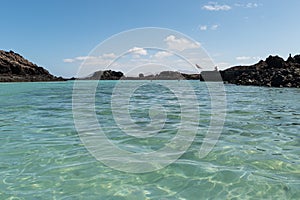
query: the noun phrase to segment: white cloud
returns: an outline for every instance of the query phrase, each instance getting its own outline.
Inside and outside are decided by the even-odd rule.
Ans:
[[[212,25],[208,26],[210,25],[203,25],[199,26],[199,29],[202,31],[206,31],[210,29],[211,30],[216,30],[220,27],[219,26],[218,24],[216,24]]]
[[[99,63],[103,63],[107,61],[110,61],[116,57],[115,54],[111,53],[109,54],[104,54],[100,56],[96,57],[97,56],[80,56],[73,58],[69,58],[63,59],[63,62],[68,63],[72,63],[81,61],[85,61],[87,63],[94,63],[92,64]]]
[[[164,41],[167,43],[169,49],[177,50],[182,51],[187,49],[191,49],[198,48],[200,47],[200,43],[190,41],[184,38],[177,38],[173,35],[168,35],[170,36],[166,37]]]
[[[76,57],[75,60],[82,61],[93,59],[96,57],[90,56],[78,56],[80,57]]]
[[[255,3],[253,3],[249,2],[251,3],[247,3],[243,4],[239,3],[234,4],[234,6],[238,7],[247,8],[255,8],[259,7],[259,4]]]
[[[211,26],[211,30],[217,30],[219,26],[219,25],[216,24]]]
[[[261,57],[257,56],[252,57],[248,56],[239,56],[235,58],[237,59],[235,60],[242,61],[257,60],[263,59]]]
[[[256,57],[252,57],[253,60],[258,61],[263,59],[263,58],[259,56],[254,56]]]
[[[200,25],[200,30],[205,31],[207,30],[207,25],[202,25],[201,27]]]
[[[96,57],[86,56],[78,56],[80,57],[71,58],[63,59],[63,62],[68,63],[72,63],[78,61],[85,61],[86,60],[95,58]]]
[[[148,54],[146,49],[138,47],[134,47],[132,48],[127,51],[138,55],[147,55]]]
[[[248,56],[239,56],[235,58],[237,59],[236,60],[242,61],[249,60],[252,58]]]
[[[254,8],[258,7],[258,4],[256,3],[247,3],[246,6],[248,8]]]
[[[117,56],[113,53],[106,53],[108,54],[104,54],[103,53],[102,58],[107,59],[115,59],[116,57]]]
[[[155,54],[154,55],[155,58],[160,59],[174,55],[172,53],[165,51],[160,51]]]
[[[227,11],[231,9],[231,6],[224,4],[225,5],[220,5],[216,2],[209,2],[208,4],[203,6],[202,8],[203,10],[214,11]]]
[[[75,61],[74,59],[66,58],[68,59],[63,59],[63,62],[67,63],[71,63]]]

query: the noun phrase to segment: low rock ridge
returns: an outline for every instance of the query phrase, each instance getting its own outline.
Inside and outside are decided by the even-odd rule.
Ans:
[[[121,72],[119,71],[105,70],[103,71],[97,71],[95,72],[90,76],[82,78],[77,78],[77,80],[121,80],[119,79],[126,80],[199,80],[200,78],[200,74],[188,74],[182,73],[175,71],[163,71],[157,74],[153,75],[145,75],[141,73],[140,73],[138,77],[134,77],[126,76]]]
[[[62,81],[67,80],[61,77],[58,77],[54,76],[47,71],[47,70],[42,67],[36,65],[24,58],[20,55],[12,51],[7,52],[7,51],[0,50],[0,82],[26,82],[49,81]]]

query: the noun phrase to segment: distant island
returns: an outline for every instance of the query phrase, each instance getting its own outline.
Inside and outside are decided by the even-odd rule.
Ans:
[[[110,70],[107,70],[103,71],[98,71],[94,72],[91,76],[80,78],[77,79],[80,80],[121,80],[119,79],[126,80],[200,80],[200,74],[186,74],[175,71],[163,71],[157,74],[153,75],[147,75],[147,76],[141,73],[140,73],[138,77],[131,77],[125,76],[122,72],[118,71],[118,72]]]
[[[163,71],[155,75],[145,75],[141,73],[138,77],[127,77],[121,72],[111,71],[113,70],[98,71],[94,72],[91,76],[76,78],[76,80],[157,80],[189,80],[212,81],[223,81],[226,83],[241,85],[248,85],[274,87],[300,87],[300,54],[293,57],[290,54],[286,61],[282,58],[278,56],[270,56],[265,60],[261,60],[256,64],[248,66],[236,66],[220,71],[202,71],[201,74],[187,74],[175,71]],[[47,81],[58,81],[75,80],[75,78],[68,79],[54,76],[42,67],[38,66],[27,60],[20,55],[12,51],[7,52],[0,50],[0,82],[24,82]]]

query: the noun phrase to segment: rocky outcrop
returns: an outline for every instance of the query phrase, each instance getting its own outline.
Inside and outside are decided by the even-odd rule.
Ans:
[[[43,68],[38,66],[27,60],[20,55],[12,51],[7,52],[5,51],[0,50],[0,82],[23,82],[44,81],[64,81],[65,79],[51,75],[48,71]]]
[[[83,78],[79,78],[78,80],[118,80],[122,78],[124,76],[123,73],[118,71],[118,72],[110,70],[107,70],[103,71],[98,71],[94,72],[91,76]]]
[[[278,56],[269,56],[265,61],[261,60],[256,64],[249,66],[236,66],[225,70],[220,72],[223,79],[223,81],[234,84],[243,85],[267,86],[270,87],[300,87],[300,54],[293,57],[290,55],[286,61]]]

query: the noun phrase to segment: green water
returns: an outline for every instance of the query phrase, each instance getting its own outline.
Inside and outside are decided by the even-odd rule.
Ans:
[[[200,122],[190,129],[200,128],[191,146],[177,161],[162,169],[150,173],[134,174],[114,170],[98,161],[89,153],[81,141],[75,128],[72,111],[72,96],[73,82],[41,83],[0,83],[0,90],[0,199],[128,199],[132,200],[139,199],[255,199],[300,199],[300,93],[300,89],[276,88],[266,88],[226,85],[227,113],[225,124],[221,135],[215,147],[205,158],[199,159],[198,151],[210,122],[210,99],[203,83],[190,81],[199,100]],[[165,98],[171,98],[174,104],[168,108],[168,114],[164,130],[159,134],[155,134],[147,139],[139,139],[123,134],[116,126],[110,110],[110,97],[115,81],[105,81],[97,93],[96,106],[97,117],[107,134],[107,137],[120,146],[132,151],[144,151],[160,149],[176,133],[180,112],[174,96],[166,96],[147,85],[136,91],[136,96],[129,101],[132,105],[131,116],[141,127],[149,122],[149,113],[145,110],[141,110],[137,105],[154,103]]]

